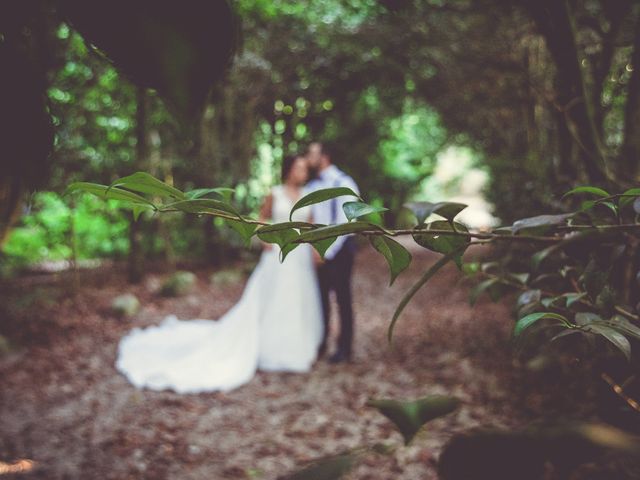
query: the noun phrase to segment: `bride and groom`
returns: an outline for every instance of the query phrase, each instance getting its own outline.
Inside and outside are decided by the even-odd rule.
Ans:
[[[303,244],[290,253],[281,264],[277,248],[265,244],[260,260],[248,281],[239,302],[218,320],[197,320],[181,321],[172,316],[165,319],[160,325],[132,331],[120,341],[116,366],[136,387],[156,390],[171,389],[179,393],[192,393],[210,391],[229,391],[250,381],[257,370],[274,371],[307,372],[319,356],[326,354],[329,334],[330,291],[335,292],[340,314],[340,333],[336,351],[328,360],[333,363],[348,361],[351,357],[353,338],[353,317],[351,291],[351,275],[355,253],[355,243],[353,237],[339,237],[327,251],[324,261],[310,245]],[[260,219],[286,223],[293,206],[302,196],[316,190],[344,186],[358,192],[355,181],[333,164],[327,146],[317,142],[311,144],[306,154],[285,158],[282,167],[282,183],[272,188],[260,211]],[[350,197],[340,197],[295,211],[292,220],[334,225],[346,221],[341,205]]]

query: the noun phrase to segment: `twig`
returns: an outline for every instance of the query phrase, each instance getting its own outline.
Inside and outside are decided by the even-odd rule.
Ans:
[[[610,385],[614,392],[621,398],[634,410],[640,413],[640,405],[637,401],[626,394],[623,387],[615,382],[611,376],[606,373],[602,373],[601,378]]]

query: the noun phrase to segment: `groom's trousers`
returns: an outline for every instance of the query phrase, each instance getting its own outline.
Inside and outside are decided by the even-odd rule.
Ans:
[[[356,249],[355,238],[349,237],[334,258],[323,263],[318,269],[318,277],[321,296],[325,327],[323,340],[320,349],[321,355],[327,350],[327,342],[330,331],[330,305],[329,300],[331,291],[335,292],[340,318],[340,334],[338,340],[338,352],[348,357],[351,355],[353,340],[353,315],[352,302],[351,279]]]

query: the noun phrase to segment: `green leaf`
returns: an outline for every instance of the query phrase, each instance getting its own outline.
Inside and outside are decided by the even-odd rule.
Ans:
[[[611,265],[607,268],[603,268],[595,258],[592,258],[587,264],[581,277],[581,281],[586,291],[591,298],[595,300],[607,283],[611,269]]]
[[[519,283],[523,285],[526,285],[530,277],[530,273],[512,273],[508,276]]]
[[[637,339],[640,339],[640,328],[636,325],[631,322],[627,319],[619,315],[616,315],[611,319],[603,322],[607,325],[625,335],[630,336]]]
[[[525,291],[519,295],[516,304],[516,308],[521,308],[528,305],[535,304],[541,301],[541,297],[542,293],[540,289],[529,290]]]
[[[631,188],[623,193],[619,201],[619,206],[624,207],[634,202],[640,195],[640,188]]]
[[[530,327],[536,323],[540,320],[545,319],[549,319],[556,320],[560,324],[567,327],[571,327],[572,326],[568,320],[564,316],[550,312],[541,312],[537,313],[534,313],[527,315],[516,322],[513,333],[514,337],[517,337],[522,334],[522,332]]]
[[[575,314],[574,319],[575,324],[579,326],[585,326],[590,324],[595,321],[602,321],[602,317],[596,313],[590,312],[579,312]]]
[[[543,261],[551,254],[558,250],[559,250],[558,245],[553,245],[542,250],[535,253],[532,257],[532,266],[534,270],[538,270]]]
[[[205,188],[195,189],[184,193],[187,200],[188,199],[196,199],[201,198],[212,193],[217,195],[229,203],[235,190],[230,188],[222,187],[217,187],[215,188]]]
[[[295,473],[280,478],[280,480],[337,480],[341,478],[349,472],[357,463],[358,455],[349,453],[330,457],[316,461],[311,465]]]
[[[301,198],[293,207],[290,213],[290,220],[291,220],[294,212],[299,209],[305,207],[343,196],[352,196],[360,199],[360,196],[351,189],[346,187],[334,187],[315,191],[308,194]]]
[[[540,266],[544,261],[547,258],[554,253],[565,250],[569,247],[575,248],[576,246],[580,247],[583,245],[587,245],[595,239],[603,236],[602,232],[592,231],[585,231],[583,232],[573,232],[565,236],[562,241],[544,249],[534,254],[532,258],[532,265],[534,270],[538,270]]]
[[[589,200],[581,202],[580,207],[580,211],[582,212],[586,212],[591,209],[595,207],[598,203],[594,200]]]
[[[585,212],[599,206],[604,206],[608,208],[613,214],[617,216],[618,212],[618,207],[614,202],[610,201],[594,200],[596,201],[590,200],[592,201],[585,201],[581,203],[581,207],[580,211]]]
[[[299,239],[300,242],[307,243],[312,243],[334,237],[372,230],[384,231],[382,228],[372,223],[360,221],[356,221],[348,223],[335,225],[328,225],[313,229],[303,232]]]
[[[261,240],[267,243],[276,243],[280,248],[280,262],[284,261],[287,255],[300,245],[294,242],[301,236],[295,228],[271,229],[268,227],[262,227],[257,229],[256,233]]]
[[[552,227],[566,224],[566,221],[576,214],[574,213],[566,213],[568,214],[550,215],[542,215],[518,220],[513,224],[512,229],[514,235],[521,233],[541,235],[550,230]]]
[[[610,342],[623,353],[628,360],[630,360],[631,354],[631,346],[629,340],[621,333],[605,324],[592,322],[584,329],[588,331],[602,336]]]
[[[499,283],[499,278],[491,278],[481,282],[472,288],[470,293],[469,300],[470,305],[473,306],[484,292],[493,286]]]
[[[478,262],[465,262],[462,267],[462,270],[465,275],[472,276],[480,272],[480,263]]]
[[[411,255],[406,248],[396,241],[386,236],[371,236],[369,239],[372,246],[385,257],[389,266],[391,275],[390,280],[390,285],[392,285],[399,274],[407,268],[411,262]]]
[[[468,229],[463,225],[455,222],[453,226],[447,221],[435,221],[421,227],[421,231],[426,232],[413,234],[414,241],[419,245],[432,251],[444,254],[447,254],[453,251],[459,251],[458,256],[454,260],[460,269],[462,265],[462,256],[471,240],[469,236],[457,234],[451,235],[444,233],[426,233],[432,230],[436,230],[463,233],[468,233]]]
[[[133,215],[134,220],[137,221],[142,213],[146,211],[153,210],[153,207],[152,207],[148,205],[141,205],[135,204],[131,206],[131,208]]]
[[[260,232],[267,233],[276,232],[280,230],[287,230],[293,228],[297,230],[305,230],[309,229],[315,225],[307,222],[295,221],[293,222],[284,222],[261,226],[260,228]]]
[[[208,214],[216,216],[220,216],[231,215],[240,220],[243,218],[234,206],[227,202],[213,199],[188,199],[164,205],[161,209],[161,211],[180,210],[188,213],[201,214]]]
[[[598,202],[598,204],[605,205],[614,215],[618,215],[618,208],[614,203],[610,201],[605,201],[607,202]]]
[[[562,198],[565,198],[572,195],[586,193],[584,194],[589,194],[594,195],[600,197],[609,197],[610,195],[608,192],[600,188],[591,186],[581,186],[573,189],[564,194]]]
[[[349,202],[345,202],[343,205],[343,210],[347,218],[350,222],[366,215],[374,213],[380,213],[388,210],[387,208],[381,207],[372,206],[360,201],[353,201]]]
[[[426,423],[432,420],[443,416],[453,412],[459,407],[460,402],[457,398],[449,396],[438,396],[434,395],[411,401],[401,401],[390,399],[372,399],[367,402],[367,405],[377,409],[385,416],[392,421],[403,437],[407,446],[415,436]]]
[[[561,332],[550,339],[550,342],[556,341],[561,338],[571,335],[576,334],[584,334],[584,331],[581,329],[568,329]]]
[[[263,241],[267,243],[274,243],[278,245],[282,248],[289,243],[299,238],[299,233],[293,228],[287,228],[275,230],[268,230],[261,226],[256,232],[259,238]]]
[[[328,249],[337,239],[337,237],[331,237],[327,238],[313,242],[311,244],[323,259]]]
[[[468,205],[460,203],[450,202],[439,202],[434,209],[433,213],[437,214],[447,219],[447,220],[452,221],[460,212],[468,207]]]
[[[400,316],[404,309],[413,297],[436,273],[450,261],[451,261],[459,255],[462,249],[461,247],[460,250],[455,250],[445,255],[430,267],[423,275],[404,296],[395,311],[387,332],[389,344],[392,341],[393,333],[396,324]]]
[[[148,205],[156,209],[155,205],[147,199],[135,193],[116,187],[110,188],[104,185],[86,182],[74,182],[66,190],[65,195],[79,191],[90,193],[106,200],[116,200],[129,202],[135,204],[144,205]]]
[[[417,221],[417,225],[421,225],[425,223],[426,219],[433,213],[434,203],[425,201],[420,202],[411,202],[404,204],[404,207],[412,211],[416,217]]]
[[[257,224],[249,223],[241,220],[225,219],[226,224],[238,233],[242,238],[245,244],[245,245],[249,245],[252,237],[256,230],[258,226]]]
[[[177,200],[182,200],[186,199],[185,194],[179,190],[165,183],[145,172],[137,172],[131,175],[123,177],[114,181],[109,188],[118,187],[137,192],[164,197],[168,197]]]
[[[562,296],[566,298],[566,307],[570,307],[575,303],[579,301],[586,296],[586,293],[566,293],[562,295]]]
[[[435,213],[451,221],[463,210],[468,207],[467,205],[453,202],[442,202],[434,203],[426,201],[420,202],[410,202],[405,204],[404,206],[413,212],[416,217],[418,225],[422,225],[431,214]]]

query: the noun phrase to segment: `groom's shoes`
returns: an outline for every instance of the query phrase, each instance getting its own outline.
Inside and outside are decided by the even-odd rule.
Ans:
[[[329,359],[329,363],[335,364],[348,362],[351,360],[351,356],[348,354],[342,351],[338,351],[332,355]]]

